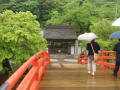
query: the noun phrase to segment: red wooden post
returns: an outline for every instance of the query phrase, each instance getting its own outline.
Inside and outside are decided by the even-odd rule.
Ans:
[[[82,55],[78,56],[78,63],[81,64],[82,64]]]
[[[87,64],[88,57],[89,56],[85,54],[83,57],[84,59],[84,63]]]
[[[103,70],[105,66],[104,62],[105,64],[105,60],[106,52],[104,50],[102,53],[102,62],[101,66]]]

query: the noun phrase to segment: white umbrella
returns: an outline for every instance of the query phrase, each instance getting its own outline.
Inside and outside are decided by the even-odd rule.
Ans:
[[[120,18],[119,18],[113,22],[112,25],[113,26],[120,26]]]
[[[90,41],[99,37],[97,36],[93,33],[85,33],[83,34],[82,34],[78,36],[78,40],[83,40]]]

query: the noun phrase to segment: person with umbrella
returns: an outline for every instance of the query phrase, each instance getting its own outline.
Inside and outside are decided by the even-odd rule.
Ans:
[[[113,51],[116,51],[116,59],[115,68],[113,74],[114,77],[117,77],[118,69],[119,71],[120,61],[120,31],[118,31],[113,33],[108,37],[111,39],[118,39],[118,43],[116,43],[113,49]]]
[[[96,40],[94,39],[90,42],[92,43],[88,43],[86,48],[88,51],[88,74],[92,73],[91,74],[93,76],[94,76],[96,71],[96,61],[94,59],[94,53],[98,53],[98,52],[100,49],[100,47],[98,43],[94,41]],[[92,72],[91,72],[90,68],[91,69],[90,65],[91,66],[92,66]],[[91,65],[91,64],[92,64],[92,65]]]
[[[96,61],[94,61],[94,53],[98,53],[98,52],[100,49],[100,47],[98,43],[96,42],[95,41],[96,37],[97,38],[99,37],[95,35],[95,34],[91,32],[89,33],[85,33],[78,36],[78,40],[82,40],[89,41],[91,42],[87,44],[86,48],[88,51],[88,74],[90,74],[91,73],[93,77],[95,75],[96,69]],[[91,65],[92,63],[92,74],[90,70],[91,66],[90,68]]]

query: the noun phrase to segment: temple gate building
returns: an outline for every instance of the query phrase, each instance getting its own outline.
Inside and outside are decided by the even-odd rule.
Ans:
[[[74,27],[70,26],[48,26],[44,28],[43,31],[43,36],[48,42],[48,52],[51,54],[69,54],[71,55],[78,54],[78,42],[76,34],[76,29]]]

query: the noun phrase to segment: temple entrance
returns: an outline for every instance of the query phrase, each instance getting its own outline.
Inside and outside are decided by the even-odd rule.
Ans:
[[[48,52],[51,54],[75,54],[77,53],[76,49],[77,51],[77,46],[76,41],[77,37],[76,39],[76,31],[74,27],[70,26],[47,26],[43,31],[44,37],[48,42]]]
[[[48,52],[52,54],[71,54],[71,48],[72,42],[52,42],[54,41],[48,43],[52,43],[48,45]],[[74,46],[74,43],[73,44]]]

